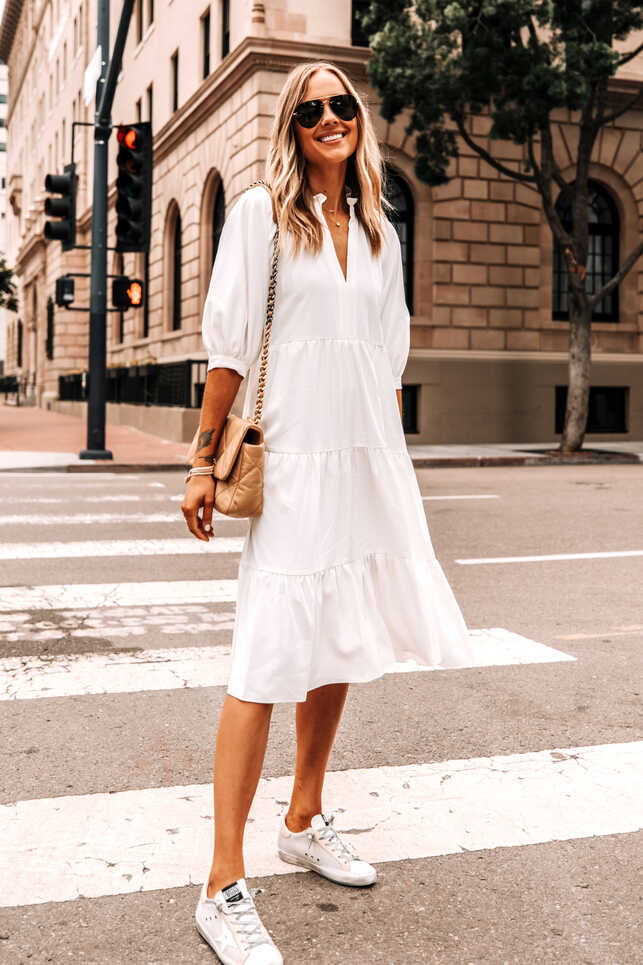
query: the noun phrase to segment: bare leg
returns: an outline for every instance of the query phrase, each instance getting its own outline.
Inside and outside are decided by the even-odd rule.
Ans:
[[[326,768],[347,695],[349,685],[344,683],[323,686],[309,691],[305,702],[298,702],[296,708],[297,754],[292,797],[286,817],[286,825],[292,832],[298,832],[309,826],[311,818],[322,810],[322,790]]]
[[[219,721],[216,741],[214,771],[214,823],[215,837],[214,854],[207,891],[208,897],[213,897],[218,890],[245,875],[243,856],[243,837],[247,818],[256,790],[263,764],[271,720],[272,704],[242,701],[228,694],[225,698]]]

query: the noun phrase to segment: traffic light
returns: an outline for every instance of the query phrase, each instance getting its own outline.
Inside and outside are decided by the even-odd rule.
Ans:
[[[143,306],[143,282],[137,279],[131,279],[127,276],[119,276],[112,281],[112,303],[114,308],[125,310],[132,308],[137,308]]]
[[[60,307],[65,307],[69,305],[74,301],[75,293],[75,285],[73,277],[68,275],[64,275],[56,279],[55,296],[55,304]]]
[[[76,243],[76,196],[78,179],[75,173],[75,163],[70,163],[64,167],[64,174],[47,174],[45,180],[45,190],[51,193],[62,195],[59,198],[45,198],[45,214],[61,220],[45,221],[44,236],[50,240],[61,240],[63,252],[74,248]]]
[[[117,214],[116,235],[116,250],[120,252],[149,252],[152,193],[153,147],[151,125],[149,121],[128,125],[118,125],[117,132],[118,153],[117,158],[118,175],[116,180],[117,194],[116,210]]]

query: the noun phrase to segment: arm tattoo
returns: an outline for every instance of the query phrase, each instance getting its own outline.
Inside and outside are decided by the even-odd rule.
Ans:
[[[197,452],[211,443],[214,432],[214,429],[206,429],[200,433],[197,446]]]

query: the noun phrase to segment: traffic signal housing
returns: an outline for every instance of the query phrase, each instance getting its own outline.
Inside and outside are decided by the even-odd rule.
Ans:
[[[143,282],[137,279],[131,279],[127,276],[119,276],[113,279],[112,286],[112,301],[113,307],[122,310],[127,310],[134,308],[142,307],[143,303]]]
[[[74,302],[75,294],[75,287],[74,278],[68,275],[63,275],[56,279],[55,288],[55,302],[58,307],[66,307]]]
[[[116,182],[117,192],[116,211],[117,215],[116,234],[116,250],[120,252],[148,252],[150,243],[150,229],[152,196],[153,144],[151,126],[150,122],[142,122],[134,124],[117,126],[118,153],[117,158],[118,173]]]
[[[62,242],[62,250],[67,251],[73,249],[76,243],[76,203],[77,183],[78,179],[75,173],[75,163],[70,163],[64,167],[64,174],[47,174],[45,180],[45,190],[61,197],[49,197],[45,199],[44,213],[59,220],[45,222],[44,237],[50,240],[58,240]]]

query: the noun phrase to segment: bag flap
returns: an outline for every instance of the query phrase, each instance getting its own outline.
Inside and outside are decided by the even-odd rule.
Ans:
[[[249,420],[230,414],[225,423],[217,445],[215,456],[216,460],[214,471],[214,477],[218,479],[226,479],[229,475],[238,456],[242,444],[246,442],[256,445],[263,443],[263,432],[262,428]]]

